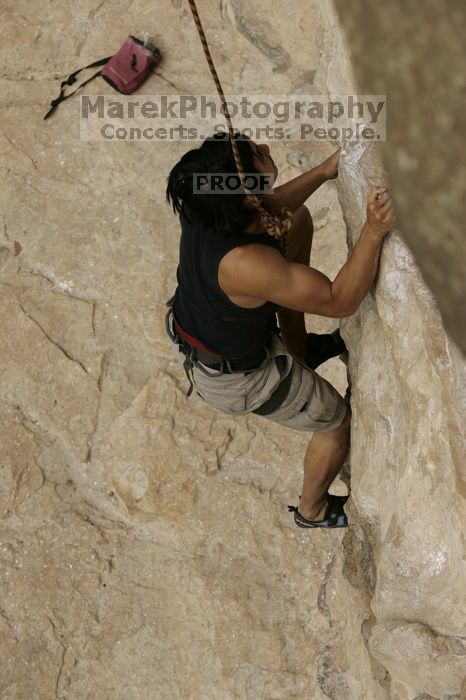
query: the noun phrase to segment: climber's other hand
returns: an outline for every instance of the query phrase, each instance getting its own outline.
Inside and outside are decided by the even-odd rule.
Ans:
[[[372,187],[369,193],[367,207],[367,224],[379,235],[384,236],[392,230],[395,224],[393,208],[392,202],[387,187]]]
[[[322,163],[320,167],[324,176],[326,180],[335,179],[338,175],[338,169],[340,160],[341,148],[339,148],[328,158]]]

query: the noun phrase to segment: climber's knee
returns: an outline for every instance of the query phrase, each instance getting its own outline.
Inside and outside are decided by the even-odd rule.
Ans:
[[[347,409],[344,417],[342,422],[335,428],[326,432],[326,435],[340,439],[349,439],[352,412],[349,404],[347,404]]]
[[[306,205],[301,205],[294,214],[293,221],[293,225],[295,225],[298,232],[297,235],[303,243],[307,242],[312,236],[314,228],[313,224],[313,220],[310,212]]]
[[[312,222],[312,218],[309,210],[307,206],[303,203],[294,213],[293,222],[293,226],[300,226],[310,225]]]
[[[347,408],[347,410],[344,418],[342,422],[339,427],[342,431],[349,432],[350,429],[352,413],[350,405],[348,403]]]
[[[293,223],[287,237],[287,256],[289,260],[308,264],[312,244],[314,227],[312,218],[308,208],[304,204],[294,212]]]

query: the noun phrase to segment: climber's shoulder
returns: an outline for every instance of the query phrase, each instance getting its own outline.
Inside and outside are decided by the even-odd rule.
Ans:
[[[247,306],[258,306],[268,301],[253,291],[256,286],[254,278],[257,274],[265,276],[272,273],[271,261],[277,257],[283,259],[278,250],[267,245],[256,243],[249,243],[232,248],[221,258],[218,268],[218,281],[221,288],[235,304]]]

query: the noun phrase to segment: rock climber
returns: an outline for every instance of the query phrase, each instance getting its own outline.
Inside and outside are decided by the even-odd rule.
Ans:
[[[166,327],[170,339],[183,364],[190,383],[189,396],[194,388],[201,399],[224,413],[241,415],[252,413],[290,428],[313,432],[304,457],[304,479],[298,507],[289,506],[299,527],[344,527],[348,524],[343,505],[348,497],[329,494],[328,489],[342,467],[349,448],[351,407],[333,386],[314,370],[330,358],[347,352],[337,328],[331,335],[306,332],[304,313],[342,319],[354,314],[375,279],[383,238],[395,225],[390,195],[385,187],[372,188],[368,197],[366,222],[347,260],[333,280],[309,265],[314,230],[311,215],[304,203],[325,182],[338,176],[340,148],[318,166],[273,189],[278,172],[267,144],[258,144],[239,133],[236,140],[244,172],[267,174],[271,188],[260,195],[261,205],[271,214],[278,214],[285,205],[294,214],[284,254],[280,240],[266,233],[257,210],[251,206],[242,187],[236,194],[193,187],[198,174],[238,174],[228,138],[222,133],[205,139],[201,147],[187,151],[169,173],[165,197],[181,220],[180,253],[175,294],[167,301]]]

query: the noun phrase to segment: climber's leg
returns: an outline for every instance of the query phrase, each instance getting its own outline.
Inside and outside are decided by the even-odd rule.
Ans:
[[[287,260],[309,265],[314,229],[311,215],[306,206],[302,205],[295,213],[293,223],[287,237]],[[281,336],[288,350],[299,357],[304,358],[308,351],[308,341],[304,315],[302,312],[288,309],[282,307],[277,312]]]
[[[349,404],[347,412],[340,426],[330,431],[324,432],[315,432],[310,441],[304,459],[304,479],[299,507],[299,511],[304,518],[311,520],[319,520],[324,517],[327,501],[326,496],[329,486],[334,480],[343,465],[348,450],[350,434],[351,410]]]

